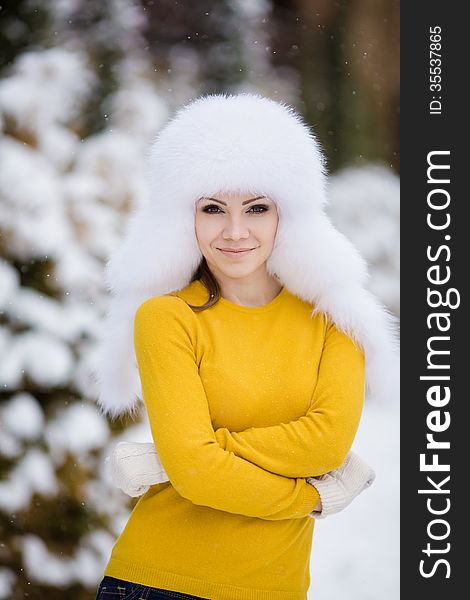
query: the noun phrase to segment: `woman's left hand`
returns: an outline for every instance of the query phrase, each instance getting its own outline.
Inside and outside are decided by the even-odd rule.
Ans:
[[[307,482],[316,488],[319,494],[321,502],[321,509],[315,508],[309,516],[316,519],[324,518],[329,515],[334,514],[341,511],[349,505],[354,499],[358,495],[372,484],[376,476],[374,470],[356,454],[350,451],[342,465],[339,468],[317,477],[311,477],[307,478]]]
[[[169,479],[160,461],[154,443],[141,443],[119,442],[114,448],[110,456],[105,457],[105,466],[109,478],[111,482],[129,496],[135,497],[140,496],[147,492],[151,485],[168,482]]]

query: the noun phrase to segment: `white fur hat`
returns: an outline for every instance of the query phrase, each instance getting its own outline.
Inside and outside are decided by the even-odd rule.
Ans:
[[[147,159],[148,198],[132,215],[126,237],[106,266],[106,284],[112,292],[97,374],[99,386],[98,406],[112,417],[137,409],[141,391],[133,344],[133,319],[138,306],[148,298],[184,288],[188,285],[202,258],[197,242],[194,225],[196,199],[222,192],[247,192],[269,196],[277,205],[279,221],[274,249],[267,262],[268,273],[275,276],[294,294],[315,306],[315,310],[327,313],[337,327],[352,337],[364,350],[366,357],[366,377],[369,393],[380,398],[389,397],[396,385],[398,375],[394,320],[384,307],[363,287],[367,276],[365,263],[353,245],[334,228],[324,211],[326,200],[324,158],[314,134],[291,107],[261,96],[252,94],[202,96],[182,108],[160,132],[151,147]]]

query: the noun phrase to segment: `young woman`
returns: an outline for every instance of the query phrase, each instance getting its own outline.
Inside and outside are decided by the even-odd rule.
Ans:
[[[332,226],[324,213],[324,163],[315,137],[291,108],[259,96],[243,94],[236,96],[206,96],[183,108],[158,136],[148,157],[149,196],[133,217],[126,239],[107,267],[108,284],[113,292],[100,371],[100,407],[112,417],[136,409],[135,396],[143,396],[159,461],[166,474],[140,498],[115,545],[96,598],[209,598],[216,600],[305,600],[309,584],[309,566],[314,518],[340,510],[372,480],[371,474],[350,451],[363,407],[365,372],[372,394],[390,393],[394,354],[391,318],[362,286],[366,268],[356,251]]]

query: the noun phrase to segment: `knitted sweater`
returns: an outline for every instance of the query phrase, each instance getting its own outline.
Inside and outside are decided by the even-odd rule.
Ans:
[[[319,499],[317,491],[305,480],[309,476],[320,475],[342,465],[358,427],[364,399],[364,353],[320,313],[311,318],[312,307],[284,288],[268,305],[246,308],[223,298],[213,307],[196,313],[185,302],[197,305],[207,301],[207,290],[198,280],[174,294],[149,298],[137,309],[134,325],[134,341],[143,395],[156,448],[170,482],[153,486],[138,501],[114,547],[104,575],[215,600],[305,600],[310,581],[309,568],[314,520],[308,516]]]

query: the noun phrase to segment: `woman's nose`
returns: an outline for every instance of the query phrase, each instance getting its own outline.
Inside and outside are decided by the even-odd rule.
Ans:
[[[244,224],[242,220],[238,219],[230,219],[225,225],[222,235],[224,239],[237,239],[249,237],[249,231],[248,227]]]

